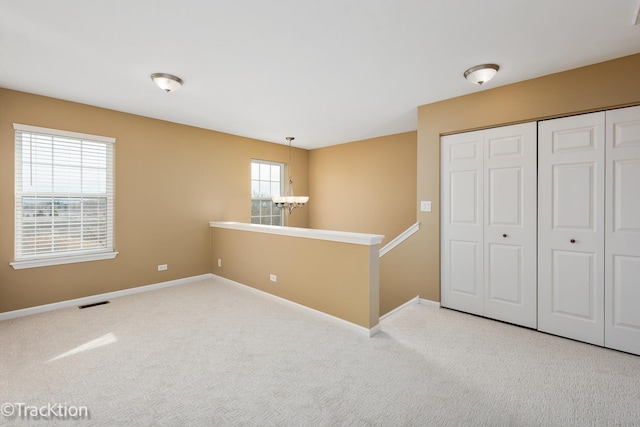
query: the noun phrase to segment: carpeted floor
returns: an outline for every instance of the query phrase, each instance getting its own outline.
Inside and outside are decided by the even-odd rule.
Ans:
[[[456,312],[413,304],[381,321],[382,332],[371,338],[310,312],[213,279],[110,300],[110,304],[84,309],[71,308],[0,322],[0,384],[1,424],[24,425],[62,425],[147,426],[152,425],[297,426],[640,426],[640,357],[588,345]]]

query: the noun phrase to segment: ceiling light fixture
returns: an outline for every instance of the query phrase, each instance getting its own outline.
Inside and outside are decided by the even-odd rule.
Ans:
[[[175,91],[179,89],[184,84],[183,80],[176,76],[170,74],[164,73],[152,73],[151,78],[155,84],[167,93]]]
[[[295,139],[294,137],[286,137],[289,143],[289,155],[288,176],[288,187],[285,196],[273,196],[272,200],[275,206],[280,209],[287,208],[290,215],[294,209],[303,207],[310,197],[306,196],[294,196],[293,187],[293,182],[291,178],[292,163],[291,156],[292,156],[291,141]]]
[[[499,69],[499,66],[495,64],[481,64],[468,69],[464,73],[464,77],[470,82],[475,84],[482,85],[493,78],[497,73]]]

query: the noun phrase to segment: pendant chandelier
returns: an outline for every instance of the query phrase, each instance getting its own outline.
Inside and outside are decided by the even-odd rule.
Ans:
[[[294,209],[303,207],[310,197],[306,196],[294,196],[293,186],[293,182],[291,178],[292,162],[292,153],[291,142],[295,137],[286,137],[289,143],[289,154],[288,175],[288,186],[285,196],[273,196],[272,201],[277,208],[283,209],[287,208],[290,215]]]

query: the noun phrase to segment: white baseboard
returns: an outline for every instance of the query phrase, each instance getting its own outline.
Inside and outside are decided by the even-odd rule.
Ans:
[[[398,312],[408,306],[412,304],[419,303],[419,296],[417,296],[399,306],[387,313],[380,317],[380,320],[382,320],[389,316],[390,316]]]
[[[434,301],[421,298],[420,297],[419,302],[420,304],[436,308],[440,308],[442,303]]]
[[[216,275],[212,275],[213,278],[227,284],[247,290],[277,301],[286,303],[313,313],[318,314],[327,319],[331,320],[349,328],[357,332],[366,334],[369,338],[381,331],[379,323],[370,329],[323,312],[286,299],[235,281]]]
[[[436,308],[440,308],[440,302],[433,301],[421,298],[418,296],[415,297],[389,312],[380,317],[380,320],[382,320],[389,316],[390,316],[400,311],[408,306],[416,303],[427,306]]]
[[[208,279],[214,276],[210,273],[185,278],[132,288],[80,298],[22,309],[0,313],[0,321],[35,314],[41,313],[58,309],[95,303],[109,299],[140,293],[167,287],[179,285],[201,280]]]

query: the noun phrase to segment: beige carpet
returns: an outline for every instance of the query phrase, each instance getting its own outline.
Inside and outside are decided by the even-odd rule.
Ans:
[[[4,412],[14,408],[14,416],[0,416],[0,424],[23,425],[117,425],[322,426],[447,426],[640,426],[640,358],[448,310],[413,304],[381,321],[382,332],[371,339],[324,317],[215,280],[198,282],[115,299],[109,304],[82,310],[71,308],[0,322],[0,403]],[[90,415],[76,420],[54,415],[48,417],[16,416],[17,411],[58,403],[69,412],[85,407]]]

